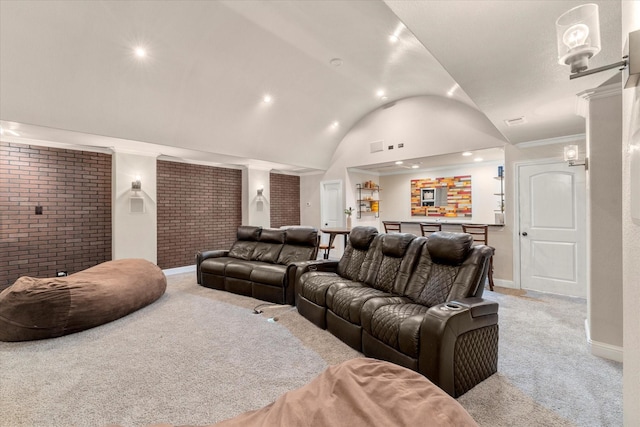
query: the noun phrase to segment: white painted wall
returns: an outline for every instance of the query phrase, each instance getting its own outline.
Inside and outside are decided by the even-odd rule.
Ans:
[[[135,258],[142,258],[155,263],[157,262],[157,206],[156,183],[156,156],[116,152],[113,156],[112,166],[113,170],[112,205],[113,212],[112,237],[112,259]],[[139,174],[142,184],[142,190],[136,194],[144,199],[144,213],[130,213],[130,198],[134,195],[131,190],[131,184]]]
[[[243,224],[247,225],[260,226],[266,228],[270,228],[270,170],[248,168],[243,171]],[[257,193],[259,188],[263,189],[262,197],[259,197]]]
[[[586,124],[589,165],[587,172],[587,191],[588,255],[590,266],[588,273],[588,311],[587,322],[591,344],[591,352],[596,355],[622,361],[623,331],[622,297],[622,228],[620,219],[622,214],[621,185],[621,165],[622,131],[621,127],[622,107],[621,87],[619,81],[614,85],[610,85],[587,91],[581,95],[588,103],[588,111]]]
[[[623,144],[622,195],[623,205],[622,209],[623,259],[623,299],[624,353],[623,358],[624,368],[623,381],[624,425],[628,427],[640,425],[640,353],[640,311],[637,306],[640,299],[640,241],[640,211],[632,215],[632,205],[640,206],[640,88],[623,89]],[[622,1],[622,23],[621,46],[625,44],[628,33],[640,29],[640,1]]]
[[[301,225],[309,225],[318,228],[320,227],[321,220],[320,199],[320,184],[323,174],[321,173],[316,174],[304,175],[300,176],[300,211]]]

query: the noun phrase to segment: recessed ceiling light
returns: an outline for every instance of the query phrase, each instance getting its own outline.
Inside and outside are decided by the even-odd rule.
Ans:
[[[456,83],[453,87],[451,87],[447,93],[448,98],[449,97],[452,97],[455,92],[459,87],[460,86]]]
[[[338,67],[342,65],[343,64],[343,60],[340,58],[334,58],[330,60],[330,64],[335,67]]]
[[[268,104],[271,103],[272,103],[273,99],[271,95],[269,94],[265,94],[263,97],[263,102]]]
[[[396,161],[395,163],[396,165],[400,165],[403,164],[403,161]]]
[[[465,152],[463,152],[462,155],[465,156],[470,156],[474,153],[467,151]]]
[[[411,166],[412,169],[416,169],[419,168],[419,165],[415,164]]]
[[[334,121],[333,123],[332,121],[331,127],[333,128],[337,128],[339,126],[339,122],[338,121]]]
[[[146,57],[147,54],[146,49],[140,46],[139,46],[135,48],[134,52],[137,58],[142,58]]]
[[[394,34],[393,34],[389,36],[389,40],[391,43],[395,43],[399,41],[399,39],[398,35]]]
[[[380,89],[376,92],[376,96],[382,99],[383,97],[387,98],[385,96],[385,91],[381,89]]]
[[[479,157],[478,157],[474,158],[475,163],[476,162],[480,162],[483,161],[483,158]]]

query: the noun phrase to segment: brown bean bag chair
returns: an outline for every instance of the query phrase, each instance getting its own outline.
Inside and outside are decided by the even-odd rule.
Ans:
[[[66,277],[40,279],[28,277],[21,277],[12,285],[0,293],[0,341],[23,341],[57,337],[77,332],[110,322],[129,314],[159,299],[166,291],[166,278],[161,269],[151,262],[141,259],[122,259],[103,263]]]
[[[305,386],[285,393],[272,403],[260,409],[241,414],[236,417],[206,427],[399,427],[427,426],[432,427],[479,427],[469,414],[457,401],[420,374],[412,370],[384,361],[368,358],[356,358],[328,368]],[[176,427],[172,424],[160,423],[148,427]]]
[[[420,374],[409,369],[384,361],[367,358],[356,358],[328,368],[307,385],[283,395],[273,403],[261,409],[243,414],[214,425],[218,427],[263,427],[270,426],[289,427],[311,426],[358,427],[386,426],[476,427],[475,421],[457,401]]]

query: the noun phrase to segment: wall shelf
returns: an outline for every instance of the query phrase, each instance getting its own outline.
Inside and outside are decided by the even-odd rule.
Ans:
[[[493,178],[500,181],[500,192],[493,194],[499,197],[498,206],[499,208],[495,210],[496,214],[496,223],[504,223],[504,207],[505,203],[504,194],[504,172],[499,175]]]
[[[356,204],[357,218],[361,219],[363,214],[366,215],[372,215],[376,218],[379,218],[379,205],[380,201],[379,197],[380,187],[376,184],[371,183],[367,184],[356,184],[357,199]]]

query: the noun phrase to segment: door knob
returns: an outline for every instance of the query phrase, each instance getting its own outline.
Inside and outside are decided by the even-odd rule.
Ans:
[[[522,232],[521,235],[526,237],[528,234],[527,232]]]

